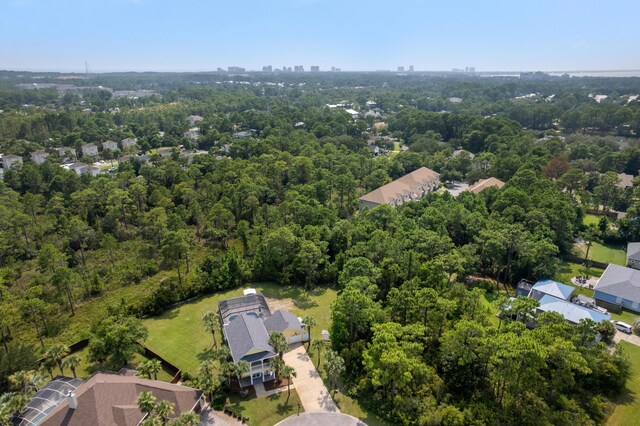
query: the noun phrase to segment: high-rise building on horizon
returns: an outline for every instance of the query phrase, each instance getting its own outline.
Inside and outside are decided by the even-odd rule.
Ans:
[[[405,69],[404,66],[398,66],[397,68],[397,72],[404,72]]]
[[[310,68],[310,71],[313,72],[318,72],[320,71],[320,67],[316,65],[314,67],[313,64]]]
[[[271,73],[273,70],[272,65],[265,65],[267,66],[263,66],[262,69],[263,72]]]
[[[409,66],[409,71],[412,72],[414,71],[414,66],[412,65]]]
[[[294,68],[294,72],[304,72],[304,66],[302,65],[295,65]]]
[[[229,73],[243,73],[245,72],[245,68],[236,66],[230,66],[227,68]]]

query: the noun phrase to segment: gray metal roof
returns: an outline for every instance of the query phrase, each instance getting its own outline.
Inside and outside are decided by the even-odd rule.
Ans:
[[[236,363],[242,360],[250,362],[254,360],[261,359],[266,357],[275,356],[275,352],[269,342],[269,335],[261,318],[247,314],[242,314],[232,320],[223,327],[224,333],[231,351],[232,357]],[[263,351],[247,356],[248,352],[254,349],[258,349]]]
[[[613,264],[609,264],[607,268],[595,286],[594,290],[627,300],[634,302],[640,302],[640,270],[630,268]]]
[[[629,242],[627,246],[627,260],[631,259],[635,260],[640,261],[640,242]]]
[[[287,329],[292,328],[304,333],[304,329],[298,317],[288,312],[289,311],[278,310],[268,317],[264,319],[264,323],[265,327],[269,333],[273,332],[277,332],[281,333]]]

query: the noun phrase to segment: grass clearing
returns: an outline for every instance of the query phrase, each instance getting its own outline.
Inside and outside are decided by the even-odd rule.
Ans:
[[[603,216],[598,216],[591,214],[585,214],[585,215],[583,219],[583,224],[586,225],[598,225],[600,221]]]
[[[232,290],[202,297],[169,310],[158,316],[148,318],[142,321],[149,331],[149,336],[145,344],[149,348],[184,371],[195,373],[200,363],[206,356],[213,343],[211,334],[205,331],[201,320],[204,314],[210,310],[216,311],[218,302],[225,299],[241,296],[244,288],[239,288]],[[283,286],[273,283],[256,283],[245,286],[255,288],[269,299],[274,299],[280,301],[289,306],[292,313],[301,317],[308,315],[313,316],[317,322],[316,326],[312,328],[312,339],[320,338],[320,330],[329,328],[330,320],[330,305],[336,297],[336,291],[331,289],[319,288],[307,294],[300,287],[288,286]],[[218,332],[216,339],[219,345],[223,337]]]
[[[637,425],[640,418],[640,347],[634,345],[623,340],[620,344],[627,355],[631,363],[631,373],[625,389],[617,399],[615,408],[612,414],[607,421],[607,426],[628,426]]]
[[[600,262],[607,263],[612,263],[624,266],[626,265],[626,247],[620,246],[621,245],[607,244],[593,243],[589,251],[589,259]],[[582,244],[574,244],[574,250],[579,257],[584,257],[587,248]]]
[[[554,279],[559,282],[571,285],[571,278],[578,276],[598,277],[601,276],[604,270],[595,267],[587,268],[586,266],[574,263],[568,262],[562,262],[558,271]]]
[[[291,388],[291,393],[287,402],[287,392],[285,389],[283,392],[265,397],[244,397],[234,394],[230,397],[227,407],[233,410],[244,417],[249,417],[248,425],[262,426],[263,425],[273,425],[286,418],[298,412],[304,412],[295,388]]]
[[[89,352],[88,347],[86,347],[73,355],[80,357],[80,363],[76,369],[77,378],[86,379],[96,371],[101,370],[118,371],[120,368],[106,365],[99,365],[89,362]],[[148,360],[143,354],[135,354],[133,359],[126,368],[138,369],[140,364]],[[159,381],[170,382],[173,377],[172,372],[163,367],[163,370],[158,373],[157,378]],[[65,374],[68,376],[72,375],[70,369],[65,369]],[[54,370],[54,375],[57,370],[57,366]],[[146,377],[148,376],[141,375],[141,377]]]

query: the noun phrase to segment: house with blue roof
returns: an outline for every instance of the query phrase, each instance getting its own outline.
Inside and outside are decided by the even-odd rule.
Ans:
[[[574,290],[574,287],[564,284],[548,279],[541,279],[534,284],[528,296],[540,301],[546,294],[565,301],[569,300]]]
[[[580,305],[546,294],[541,297],[537,311],[540,312],[556,312],[563,316],[568,321],[577,325],[582,319],[589,319],[597,323],[611,320],[611,316],[608,314],[584,307]]]

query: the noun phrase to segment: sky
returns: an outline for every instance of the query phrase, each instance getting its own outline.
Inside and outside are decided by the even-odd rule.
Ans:
[[[86,62],[94,72],[125,71],[209,71],[233,65],[255,70],[270,64],[275,68],[298,65],[319,65],[323,71],[333,66],[349,71],[370,70],[394,70],[399,66],[414,65],[416,70],[450,70],[454,68],[474,67],[479,71],[640,70],[640,32],[637,21],[640,11],[640,0],[392,0],[0,0],[0,69],[43,71],[84,72]]]

